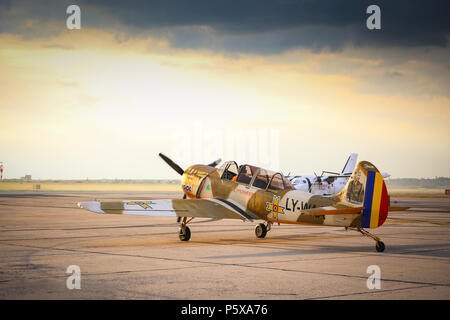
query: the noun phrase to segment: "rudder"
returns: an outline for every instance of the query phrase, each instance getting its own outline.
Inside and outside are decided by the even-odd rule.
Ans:
[[[389,200],[386,186],[382,175],[374,165],[366,161],[360,161],[357,165],[345,187],[340,194],[341,201],[348,202],[356,205],[360,205],[364,207],[362,215],[361,228],[376,228],[382,225],[385,221],[387,217],[389,208]]]

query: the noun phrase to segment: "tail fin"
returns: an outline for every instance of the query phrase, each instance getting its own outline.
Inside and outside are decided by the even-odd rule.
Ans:
[[[338,196],[340,201],[364,207],[361,225],[362,228],[376,228],[382,225],[385,221],[387,217],[389,208],[389,200],[386,186],[382,175],[374,165],[366,161],[361,161],[356,166],[349,180],[344,188]]]
[[[351,153],[341,173],[341,175],[351,174],[354,170],[357,160],[358,156],[359,155],[355,153]]]

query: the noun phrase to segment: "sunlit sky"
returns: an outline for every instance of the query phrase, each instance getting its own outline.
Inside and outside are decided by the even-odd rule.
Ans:
[[[91,4],[80,1],[82,28],[78,30],[67,30],[65,9],[71,3],[47,1],[8,1],[0,3],[0,160],[4,165],[4,178],[18,178],[28,173],[37,179],[83,179],[87,178],[154,179],[179,177],[157,155],[163,152],[184,168],[193,163],[211,162],[219,158],[253,163],[286,173],[309,174],[323,170],[340,171],[350,153],[359,153],[359,159],[372,161],[381,171],[390,173],[392,178],[450,176],[450,59],[448,19],[418,19],[416,37],[403,38],[401,21],[389,24],[389,12],[400,9],[381,3],[382,31],[365,30],[365,6],[360,4],[354,18],[361,26],[338,10],[326,10],[331,1],[324,1],[315,8],[307,0],[296,3],[301,10],[306,2],[312,20],[317,14],[317,22],[297,23],[290,16],[284,20],[285,7],[269,19],[264,15],[296,1],[280,1],[255,10],[259,2],[247,1],[240,7],[223,9],[215,2],[192,1],[192,10],[186,10],[189,2],[177,10],[172,1],[129,4],[127,8],[120,2],[95,1]],[[433,10],[419,10],[423,15],[438,14],[441,10],[437,7]],[[412,10],[402,18],[406,26],[416,11]],[[372,32],[378,32],[371,41]]]

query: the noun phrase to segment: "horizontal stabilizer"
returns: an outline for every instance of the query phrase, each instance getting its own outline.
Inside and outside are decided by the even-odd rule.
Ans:
[[[356,214],[361,212],[364,208],[365,207],[355,207],[355,208],[335,209],[326,210],[322,210],[318,211],[318,209],[314,209],[308,210],[305,211],[311,211],[302,215],[311,216],[334,215],[349,214]]]
[[[394,206],[390,206],[388,209],[389,212],[396,211],[405,211],[409,209],[410,209],[410,207],[406,207]]]

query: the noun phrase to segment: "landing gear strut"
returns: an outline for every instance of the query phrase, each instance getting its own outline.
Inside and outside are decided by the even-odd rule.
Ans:
[[[182,241],[189,241],[191,236],[190,228],[188,226],[187,228],[187,223],[188,223],[194,218],[190,218],[188,221],[187,218],[188,217],[183,217],[183,218],[179,232],[179,239]]]
[[[367,231],[361,228],[358,228],[357,231],[358,231],[364,235],[369,237],[376,241],[376,251],[379,252],[383,252],[385,249],[385,244],[377,237],[373,235]]]
[[[271,230],[271,228],[272,222],[267,222],[267,224],[263,224],[263,223],[258,224],[255,228],[255,233],[258,239],[259,238],[263,238],[266,236],[267,232]]]

